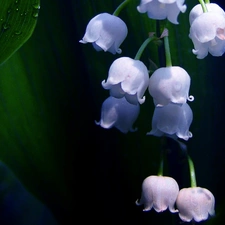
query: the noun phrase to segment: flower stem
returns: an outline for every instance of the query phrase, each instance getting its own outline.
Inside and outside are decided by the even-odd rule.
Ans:
[[[195,172],[194,165],[192,160],[189,155],[187,156],[188,160],[189,167],[190,177],[191,183],[191,187],[196,187],[197,186]]]
[[[204,13],[207,12],[208,12],[208,10],[206,6],[207,0],[205,4],[204,0],[199,0],[199,2],[201,5]]]
[[[168,36],[169,34],[168,29],[165,28],[161,36],[162,37],[164,38],[165,56],[166,56],[166,67],[171,67],[172,65],[172,63],[170,51],[169,40]]]
[[[114,16],[118,16],[120,12],[131,0],[124,0],[116,9],[113,14]]]
[[[158,176],[163,176],[163,172],[164,160],[163,159],[164,157],[163,150],[161,154],[160,164],[158,172]]]
[[[144,41],[136,54],[135,58],[133,59],[138,60],[139,60],[144,50],[149,43],[154,39],[156,38],[152,35]]]
[[[207,4],[210,4],[210,0],[205,0],[206,5]]]

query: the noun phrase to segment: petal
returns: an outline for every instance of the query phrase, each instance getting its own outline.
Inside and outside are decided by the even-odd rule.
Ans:
[[[137,104],[138,101],[141,105],[145,100],[145,96],[144,98],[143,96],[148,86],[149,82],[149,77],[147,67],[141,61],[132,59],[128,57],[122,57],[115,60],[110,67],[107,80],[105,83],[105,79],[102,83],[102,86],[106,89],[112,89],[112,91],[110,91],[111,95],[117,97],[117,96],[122,97],[122,93],[131,104]],[[115,92],[119,92],[118,94]]]
[[[190,107],[187,103],[186,103],[181,106],[182,110],[180,119],[178,123],[179,123],[178,127],[178,131],[176,133],[177,136],[182,139],[187,140],[192,137],[192,133],[189,130],[189,128],[191,124],[193,119],[193,115],[192,111]]]
[[[167,17],[170,22],[174,24],[178,24],[178,23],[177,19],[180,12],[184,13],[185,12],[187,8],[186,5],[183,5],[184,1],[185,0],[180,0],[182,1],[178,1],[175,3],[167,5],[168,15]]]
[[[194,45],[194,48],[196,48],[192,50],[193,54],[197,55],[197,58],[200,59],[201,59],[205,58],[208,54],[208,47],[210,43],[202,43],[198,40],[197,39],[194,35],[193,37],[190,33],[189,37],[191,38]]]
[[[220,39],[216,37],[213,43],[215,44],[209,43],[209,45],[208,46],[210,54],[214,56],[222,56],[224,54],[225,50],[225,41]]]
[[[170,177],[160,176],[149,176],[143,181],[142,186],[142,193],[141,198],[139,202],[137,200],[136,204],[139,205],[144,204],[144,211],[148,211],[152,209],[152,206],[157,212],[161,212],[164,211],[169,207],[170,211],[172,212],[176,212],[178,211],[174,209],[175,202],[179,191],[179,187],[177,183],[174,179]]]
[[[167,15],[167,8],[166,4],[161,3],[157,1],[154,1],[150,3],[147,6],[147,13],[149,18],[159,20],[166,19]]]
[[[194,6],[190,12],[189,17],[189,22],[191,26],[193,22],[193,21],[204,12],[203,11],[201,4],[198,4]],[[206,4],[206,5],[208,12],[212,12],[220,14],[224,16],[225,16],[225,13],[223,9],[218,5],[214,3],[208,3],[210,4]]]
[[[114,126],[115,127],[123,133],[127,133],[129,131],[133,131],[137,130],[132,128],[133,124],[137,118],[139,114],[140,110],[140,108],[139,104],[135,105],[128,103],[124,97],[119,99],[114,97],[110,96],[103,102],[101,112],[101,120],[95,124],[99,125],[104,128],[108,129],[113,127]]]
[[[155,105],[162,105],[162,106],[167,104],[170,102],[181,104],[185,103],[187,100],[189,95],[190,81],[190,77],[186,71],[182,68],[177,66],[172,66],[174,67],[163,67],[156,70],[151,76],[149,80],[149,85],[148,89],[151,96],[153,97]]]
[[[101,50],[108,51],[112,53],[113,54],[117,53],[121,53],[121,49],[119,49],[119,47],[126,37],[128,32],[126,24],[118,17],[115,16],[107,13],[102,13],[98,15],[91,19],[87,26],[85,34],[83,38],[80,42],[83,43],[93,43],[94,48],[98,51]]]
[[[180,218],[184,221],[187,222],[191,221],[193,219],[197,222],[199,222],[207,219],[209,215],[214,215],[215,199],[212,193],[208,190],[204,188],[198,187],[191,187],[189,188],[185,188],[181,189],[178,195],[176,202],[177,208],[178,206],[179,214]]]
[[[157,0],[162,3],[167,4],[175,3],[177,0]]]
[[[204,13],[197,17],[193,22],[190,29],[190,35],[192,39],[193,37],[193,36],[202,43],[208,42],[212,40],[216,37],[218,28],[224,29],[225,27],[225,17],[219,14],[218,14],[211,12],[206,12],[208,13]]]
[[[121,88],[121,84],[120,83],[115,85],[110,86],[110,96],[112,96],[116,98],[122,98],[125,94],[125,93]]]
[[[148,1],[144,0],[146,1],[141,1],[141,3],[137,8],[137,10],[141,13],[143,13],[147,12],[149,18],[154,19],[160,20],[168,18],[169,21],[175,24],[178,24],[177,19],[179,13],[181,12],[185,12],[186,10],[186,5],[183,5],[184,1],[185,0],[158,0]]]
[[[108,74],[108,78],[106,82],[104,81],[102,82],[102,86],[106,89],[108,89],[113,85],[117,84],[125,80],[128,75],[129,77],[130,72],[133,68],[133,62],[134,60],[128,57],[120,57],[114,61],[110,67]]]
[[[148,133],[146,134],[149,135],[160,136],[160,134],[164,134],[170,136],[175,134],[180,138],[187,140],[191,137],[192,137],[192,133],[189,130],[193,117],[192,111],[190,107],[189,107],[187,103],[181,105],[177,104],[170,103],[162,107],[157,107],[155,108],[152,120],[152,130]]]
[[[141,2],[139,6],[138,5],[137,9],[140,13],[144,13],[147,12],[148,3],[152,2],[154,0],[141,0]]]

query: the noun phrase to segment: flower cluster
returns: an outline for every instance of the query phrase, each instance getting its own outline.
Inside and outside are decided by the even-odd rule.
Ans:
[[[216,4],[210,3],[205,5],[207,6],[204,13],[201,4],[197,4],[190,12],[189,16],[190,28],[190,32],[189,36],[194,44],[194,48],[192,51],[197,57],[198,59],[202,59],[206,57],[209,53],[214,56],[220,56],[224,54],[225,50],[225,13],[223,9]]]
[[[181,220],[185,222],[189,222],[193,220],[197,222],[207,220],[209,216],[213,216],[215,213],[214,209],[215,205],[215,199],[212,193],[208,190],[204,188],[198,187],[194,187],[184,188],[180,190],[178,185],[176,181],[172,177],[162,176],[149,176],[143,181],[142,186],[142,192],[141,199],[136,201],[136,205],[140,205],[144,204],[144,208],[143,211],[148,211],[154,208],[156,212],[162,212],[168,209],[173,213],[178,213]],[[175,210],[175,204],[178,207]]]
[[[194,96],[189,96],[190,81],[190,77],[186,71],[182,68],[177,66],[167,66],[169,67],[159,68],[151,75],[148,88],[150,94],[153,98],[154,104],[156,105],[155,110],[153,115],[152,126],[152,130],[146,134],[150,135],[161,136],[165,135],[174,139],[181,138],[187,140],[193,135],[189,130],[193,117],[192,110],[186,102],[188,100],[192,101]]]
[[[193,136],[189,129],[193,119],[193,113],[187,101],[193,101],[194,97],[189,94],[191,79],[187,71],[181,67],[172,65],[169,46],[168,31],[165,28],[160,38],[164,39],[164,43],[166,60],[166,66],[156,69],[149,77],[149,72],[146,66],[140,59],[142,53],[147,44],[158,38],[151,34],[142,45],[134,58],[123,56],[118,58],[113,61],[109,69],[107,79],[102,80],[102,87],[109,91],[109,97],[103,102],[101,110],[101,120],[94,122],[107,130],[113,127],[117,128],[120,132],[125,133],[136,131],[134,124],[138,117],[140,110],[140,105],[144,103],[146,99],[145,93],[147,90],[152,98],[155,107],[152,120],[152,130],[146,134],[159,137],[164,136],[174,139],[180,144],[181,149],[186,149],[186,145],[178,140],[181,139],[186,141]],[[191,176],[191,187],[180,189],[177,183],[172,177],[164,176],[159,172],[158,176],[149,176],[143,181],[141,199],[136,201],[136,205],[144,205],[143,211],[148,211],[153,208],[158,212],[164,212],[167,208],[173,213],[178,212],[181,220],[187,222],[192,220],[197,222],[208,219],[208,217],[214,215],[215,200],[213,195],[209,190],[196,186],[195,176]],[[193,41],[194,49],[191,51],[200,59],[205,58],[209,53],[214,56],[220,56],[224,54],[225,50],[225,13],[223,9],[216,4],[212,3],[205,4],[203,0],[190,11],[189,17],[190,29],[189,38]],[[86,28],[85,34],[80,42],[84,44],[91,42],[95,50],[99,51],[103,50],[114,54],[123,52],[120,48],[128,33],[127,25],[118,16],[120,10],[131,0],[124,0],[113,14],[105,13],[101,13],[91,19]],[[141,13],[146,13],[150,19],[161,20],[167,19],[174,24],[178,24],[178,17],[180,12],[184,13],[186,10],[185,0],[141,0],[137,10]],[[193,162],[189,159],[190,173],[194,174]]]

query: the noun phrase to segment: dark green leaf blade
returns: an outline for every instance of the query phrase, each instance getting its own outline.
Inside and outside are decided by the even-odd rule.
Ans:
[[[1,2],[0,13],[0,66],[4,62],[28,40],[32,34],[36,25],[39,11],[40,7],[40,0],[6,0]]]

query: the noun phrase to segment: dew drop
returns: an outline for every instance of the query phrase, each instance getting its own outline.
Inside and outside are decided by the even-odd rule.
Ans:
[[[20,31],[17,31],[16,30],[15,35],[19,35],[23,32]]]
[[[16,9],[17,13],[19,10],[17,7]]]
[[[3,25],[3,29],[5,30],[9,29],[9,24],[5,23]]]
[[[34,18],[37,18],[38,16],[38,12],[34,12],[33,15]]]
[[[8,9],[7,13],[10,14],[11,13],[11,9]]]
[[[40,9],[40,4],[39,3],[35,3],[32,5],[34,9]]]

